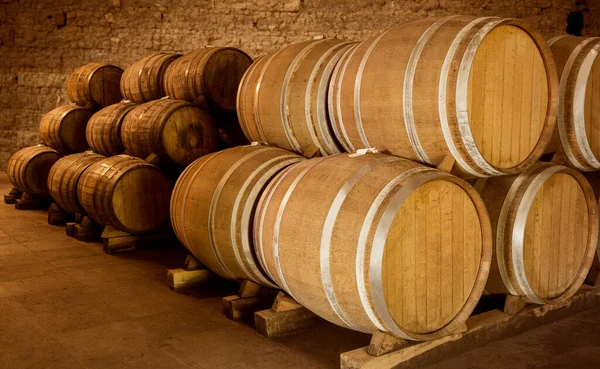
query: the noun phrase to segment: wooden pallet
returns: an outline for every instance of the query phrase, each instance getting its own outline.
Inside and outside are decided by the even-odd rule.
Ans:
[[[171,232],[162,232],[143,235],[134,235],[106,226],[102,232],[101,237],[103,241],[103,250],[108,254],[123,252],[136,251],[136,250],[172,246],[176,241],[176,236]]]
[[[600,304],[600,286],[591,287],[585,284],[573,298],[561,304],[553,305],[529,305],[515,298],[508,299],[503,311],[498,309],[471,316],[466,323],[466,331],[453,334],[433,341],[421,342],[404,341],[382,333],[374,334],[370,345],[351,351],[342,353],[340,357],[341,369],[378,369],[412,367],[434,363],[447,357],[456,355],[469,350],[475,346],[481,346],[491,342],[510,337],[543,324],[572,315],[585,310],[596,307]]]

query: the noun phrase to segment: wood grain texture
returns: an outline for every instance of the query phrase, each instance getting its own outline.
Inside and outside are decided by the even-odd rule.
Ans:
[[[355,43],[334,39],[306,41],[294,44],[267,55],[258,60],[248,69],[241,82],[237,99],[238,114],[242,128],[250,141],[264,141],[274,146],[301,153],[312,146],[316,146],[323,155],[339,153],[340,149],[332,133],[327,114],[327,88],[335,65],[345,51]]]
[[[124,98],[136,103],[142,103],[159,99],[165,96],[164,85],[164,74],[168,66],[174,61],[181,56],[181,54],[171,53],[162,53],[148,56],[139,60],[124,70],[120,83],[120,90]]]
[[[137,105],[130,102],[122,101],[122,102],[108,106],[100,110],[93,114],[88,123],[86,129],[86,138],[90,148],[97,153],[106,156],[112,156],[123,153],[124,147],[121,140],[121,134],[120,132],[122,123],[126,115]]]
[[[86,128],[89,120],[92,115],[91,111],[85,108],[75,105],[64,105],[56,108],[45,114],[40,121],[40,138],[44,144],[56,150],[61,154],[65,154],[83,152],[89,147],[86,138]]]
[[[170,98],[194,102],[199,99],[206,99],[211,109],[226,111],[235,111],[237,89],[244,73],[252,63],[252,59],[245,53],[239,49],[227,47],[207,47],[186,54],[169,65],[164,75],[164,91]]]
[[[101,155],[90,153],[79,153],[66,156],[58,160],[51,168],[48,177],[48,188],[51,196],[56,204],[65,211],[72,214],[78,213],[83,214],[83,209],[79,203],[77,196],[77,187],[80,177],[89,166],[98,161],[105,159],[105,157]]]
[[[26,192],[33,196],[42,197],[49,197],[50,195],[47,184],[48,175],[51,168],[56,161],[60,159],[61,155],[56,150],[42,145],[28,147],[17,151],[9,160],[7,167],[7,175],[9,180],[13,186],[22,192]]]
[[[133,155],[143,159],[153,153],[164,159],[185,167],[199,157],[215,151],[219,144],[218,134],[215,122],[209,113],[190,103],[180,100],[162,99],[142,104],[132,109],[125,117],[121,126],[121,139],[126,150]]]
[[[491,231],[486,209],[476,191],[465,182],[455,177],[410,161],[379,154],[356,156],[341,154],[323,158],[311,159],[288,167],[273,179],[261,197],[255,218],[254,237],[259,259],[268,275],[297,301],[321,317],[341,326],[370,333],[380,330],[408,340],[431,340],[451,333],[463,326],[483,291],[491,260]]]
[[[80,106],[86,106],[93,105],[97,107],[105,107],[119,102],[122,98],[120,90],[120,81],[123,70],[117,66],[101,63],[89,63],[75,70],[69,77],[67,81],[67,90],[70,100]]]
[[[138,158],[125,155],[118,155],[93,163],[81,176],[78,184],[77,197],[82,207],[91,219],[101,225],[110,226],[116,229],[132,234],[143,234],[159,230],[168,225],[169,217],[169,204],[172,188],[171,184],[158,168]]]
[[[555,124],[558,95],[558,80],[553,59],[547,44],[538,32],[523,21],[490,17],[452,16],[406,23],[364,41],[342,57],[333,73],[328,96],[329,113],[335,135],[346,151],[351,152],[361,148],[374,147],[381,152],[436,166],[449,154],[454,158],[461,175],[468,177],[488,177],[521,172],[536,162],[550,141]],[[510,86],[533,78],[532,82],[516,89]],[[516,117],[535,117],[523,120],[520,124],[513,124]],[[535,75],[518,77],[526,71],[536,71]],[[534,94],[530,102],[521,92]],[[510,142],[522,142],[528,145],[509,145]]]
[[[193,162],[182,174],[176,183],[171,201],[171,216],[173,227],[180,241],[201,263],[222,277],[236,281],[248,280],[270,287],[276,287],[263,272],[256,259],[252,237],[252,225],[258,198],[266,185],[275,174],[287,166],[301,160],[300,156],[280,149],[263,146],[242,146],[207,155]]]
[[[495,237],[494,261],[486,288],[489,293],[521,296],[528,302],[542,304],[558,304],[570,298],[584,282],[594,257],[598,240],[598,208],[592,188],[582,174],[572,169],[541,162],[520,175],[489,179],[478,187],[489,212]]]

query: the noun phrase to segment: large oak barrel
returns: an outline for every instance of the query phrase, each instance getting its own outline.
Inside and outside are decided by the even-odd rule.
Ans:
[[[336,67],[330,86],[329,100],[330,116],[335,133],[343,147],[349,152],[366,147],[374,147],[382,152],[437,166],[446,156],[452,155],[464,175],[486,177],[521,172],[538,160],[551,138],[555,123],[558,87],[556,70],[550,50],[541,35],[522,20],[491,17],[452,16],[439,19],[429,19],[403,24],[365,41],[349,50]]]
[[[53,149],[42,145],[29,147],[19,150],[9,159],[7,167],[7,175],[9,180],[14,187],[23,192],[26,192],[33,196],[42,197],[47,197],[50,195],[48,190],[47,181],[48,175],[51,168],[56,161],[60,159],[61,155]]]
[[[484,205],[476,191],[466,182],[448,174],[407,160],[380,154],[355,155],[340,154],[308,160],[288,167],[274,178],[261,197],[255,218],[254,235],[259,260],[272,280],[300,303],[320,316],[341,326],[369,333],[383,331],[404,339],[417,340],[435,339],[457,330],[469,316],[483,292],[490,265],[492,240],[489,219]]]
[[[356,43],[333,39],[307,41],[290,45],[266,56],[255,62],[244,75],[238,92],[237,105],[238,114],[241,126],[250,141],[263,141],[275,146],[300,153],[314,145],[324,155],[340,153],[337,142],[333,136],[327,114],[327,90],[334,67],[344,52]]]
[[[105,156],[112,156],[122,153],[124,149],[121,139],[121,125],[125,117],[136,105],[126,100],[122,102],[108,106],[94,113],[90,119],[86,128],[86,135],[87,141],[91,149],[95,152]]]
[[[163,78],[165,72],[168,66],[174,61],[181,56],[181,54],[171,53],[162,53],[146,57],[136,62],[125,69],[120,82],[120,89],[124,98],[136,103],[141,103],[159,99],[165,96]]]
[[[70,100],[80,106],[88,106],[92,105],[100,107],[104,107],[119,102],[122,98],[120,90],[120,81],[123,70],[117,66],[101,63],[89,63],[75,70],[69,77],[67,81],[67,90]]]
[[[121,136],[124,147],[133,155],[141,158],[145,158],[152,153],[185,167],[199,157],[215,151],[218,147],[219,141],[216,125],[210,114],[191,103],[179,100],[162,99],[139,105],[131,110],[124,119],[121,128]]]
[[[48,189],[55,203],[59,205],[64,210],[69,213],[83,213],[83,209],[79,203],[77,196],[77,187],[80,177],[87,168],[94,163],[106,158],[104,156],[88,152],[65,156],[59,160],[51,167],[48,177]]]
[[[58,151],[62,154],[75,153],[84,151],[89,147],[86,138],[86,127],[92,114],[91,110],[75,105],[67,105],[55,108],[43,116],[40,122],[40,138],[44,144]]]
[[[555,59],[560,78],[559,87],[559,97],[557,119],[557,136],[552,149],[564,152],[569,164],[578,169],[584,171],[600,170],[600,60],[597,56],[600,51],[600,37],[585,38],[565,35],[550,39],[548,43]]]
[[[571,297],[583,283],[592,263],[598,239],[598,210],[592,188],[582,174],[573,169],[541,162],[533,166],[527,171],[520,174],[478,181],[476,185],[489,211],[495,240],[494,257],[486,291],[492,294],[508,294],[522,297],[531,303],[544,304],[560,303]]]
[[[77,194],[80,203],[86,214],[98,224],[109,226],[133,234],[140,234],[152,232],[168,225],[169,217],[169,204],[172,188],[171,184],[158,168],[138,158],[126,155],[118,155],[93,163],[80,177]]]
[[[191,102],[205,98],[210,107],[220,110],[230,111],[235,110],[237,89],[244,73],[252,63],[252,59],[245,53],[239,49],[228,47],[208,47],[184,55],[169,65],[164,76],[164,85],[166,94],[172,98]]]
[[[256,258],[252,241],[252,223],[259,196],[270,179],[278,172],[287,166],[303,159],[299,156],[281,149],[262,146],[240,146],[204,156],[191,164],[182,174],[176,183],[171,202],[171,218],[174,230],[182,244],[203,264],[220,276],[234,281],[249,280],[270,287],[275,287],[262,270]]]

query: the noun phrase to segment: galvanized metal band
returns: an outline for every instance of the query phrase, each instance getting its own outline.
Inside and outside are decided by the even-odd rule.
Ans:
[[[575,47],[564,66],[559,83],[559,95],[557,113],[557,126],[562,147],[570,163],[578,169],[581,170],[586,170],[585,166],[576,158],[570,145],[567,133],[567,128],[565,125],[565,117],[566,91],[568,83],[570,79],[571,71],[582,50],[586,45],[595,39],[586,39]]]
[[[412,51],[407,64],[403,84],[403,105],[404,123],[409,141],[412,149],[417,155],[420,161],[430,165],[434,165],[427,155],[419,140],[414,118],[413,105],[413,88],[416,71],[423,50],[432,37],[438,30],[441,26],[450,20],[459,16],[450,16],[438,20],[426,29],[416,43]]]
[[[372,245],[370,258],[369,277],[372,297],[376,312],[387,327],[389,331],[405,339],[414,340],[414,338],[399,326],[391,315],[385,299],[383,288],[382,271],[383,257],[389,231],[395,217],[406,199],[412,193],[419,187],[427,182],[445,175],[430,169],[413,172],[409,175],[414,178],[403,177],[407,182],[392,198],[385,209],[377,225]]]
[[[452,42],[448,50],[443,63],[440,75],[440,79],[438,87],[438,110],[442,132],[447,146],[451,154],[461,168],[470,174],[481,178],[483,175],[475,170],[463,159],[454,142],[447,115],[447,86],[449,73],[457,50],[463,39],[468,32],[481,23],[496,18],[492,17],[485,18],[479,18],[471,22],[461,29]]]
[[[585,160],[587,165],[595,169],[600,169],[600,162],[592,151],[587,137],[585,117],[585,99],[588,81],[591,71],[600,50],[600,38],[592,38],[597,42],[588,53],[585,57],[579,69],[574,90],[573,103],[573,120],[575,137],[581,151],[581,154]]]
[[[547,41],[548,48],[549,47],[550,47],[555,43],[560,40],[568,36],[569,35],[558,35],[560,36],[556,36]]]
[[[524,193],[517,210],[513,227],[512,238],[512,252],[511,256],[513,268],[517,282],[521,290],[528,300],[534,303],[541,304],[545,303],[544,299],[540,298],[533,290],[530,285],[526,274],[524,260],[524,242],[527,219],[532,205],[538,192],[545,182],[553,175],[563,170],[562,166],[550,166],[535,176]]]
[[[456,106],[456,116],[459,130],[461,135],[463,146],[468,152],[470,157],[480,169],[489,175],[503,175],[504,173],[496,169],[488,163],[479,150],[473,136],[470,126],[468,104],[468,98],[469,78],[476,53],[483,40],[489,33],[493,29],[498,26],[512,21],[512,19],[498,19],[490,21],[483,25],[471,39],[465,51],[459,68],[457,77],[455,102]]]
[[[362,225],[358,240],[356,259],[356,280],[360,298],[363,308],[365,312],[375,327],[382,331],[389,331],[393,332],[402,338],[411,339],[409,336],[400,331],[394,331],[394,327],[386,325],[375,311],[369,300],[369,294],[366,282],[366,274],[365,261],[367,250],[367,242],[372,226],[375,217],[379,212],[381,205],[388,195],[396,185],[413,174],[426,171],[434,171],[434,169],[423,167],[417,167],[406,171],[389,181],[379,193],[371,205],[366,215]]]
[[[342,58],[344,60],[336,66],[330,87],[329,100],[330,105],[328,109],[332,112],[336,112],[338,114],[331,114],[332,124],[335,134],[343,148],[348,152],[354,152],[356,149],[352,143],[346,131],[345,124],[342,114],[341,101],[341,94],[344,77],[348,64],[362,43],[361,43],[349,48]],[[337,79],[337,87],[335,82]]]
[[[235,256],[245,273],[250,276],[263,285],[273,288],[278,288],[273,282],[266,278],[261,269],[256,266],[254,248],[249,238],[251,231],[250,223],[256,201],[265,184],[278,172],[283,168],[301,159],[296,155],[286,155],[273,158],[263,163],[258,167],[249,175],[240,188],[237,195],[232,208],[230,233],[230,237]],[[242,199],[247,196],[242,209],[241,221],[238,228],[238,216]],[[237,241],[238,234],[241,239],[241,251]],[[248,190],[251,184],[253,186],[248,193]]]
[[[362,119],[360,101],[361,88],[364,71],[369,58],[375,48],[382,38],[386,36],[393,28],[384,32],[372,41],[362,58],[357,71],[355,79],[353,95],[354,109],[354,114],[356,126],[363,145],[363,147],[373,147],[369,143],[365,133]]]
[[[241,157],[232,165],[228,169],[221,178],[216,187],[212,195],[209,207],[208,219],[209,241],[213,254],[222,269],[229,275],[231,279],[238,281],[239,279],[229,269],[220,252],[221,247],[217,243],[215,239],[215,214],[217,210],[217,206],[223,188],[231,176],[240,166],[253,157],[270,150],[267,146],[248,153]],[[243,264],[241,259],[234,248],[235,257],[240,266]]]
[[[260,89],[266,72],[269,66],[273,59],[279,55],[284,49],[280,49],[280,50],[274,53],[269,58],[265,60],[265,63],[262,68],[258,77],[254,93],[254,101],[253,108],[256,127],[259,133],[261,141],[268,142],[268,140],[266,137],[262,128],[259,111],[259,101]]]
[[[325,220],[321,237],[320,256],[321,280],[322,278],[323,287],[330,305],[333,310],[336,314],[346,325],[352,329],[365,332],[369,331],[358,328],[344,312],[338,302],[333,285],[331,277],[330,259],[331,241],[335,224],[340,210],[350,192],[363,176],[380,165],[399,160],[398,158],[390,157],[386,157],[385,159],[372,161],[358,170],[349,178],[344,182],[330,206],[330,208]]]
[[[298,53],[291,62],[285,74],[280,93],[280,105],[279,103],[281,121],[284,132],[290,145],[295,152],[302,153],[302,148],[295,136],[294,132],[289,120],[289,106],[291,87],[291,79],[296,76],[298,68],[300,67],[302,61],[306,55],[321,43],[325,42],[325,40],[321,40],[319,41],[311,42]],[[310,126],[309,131],[314,143],[316,137]],[[316,146],[320,148],[317,142]]]

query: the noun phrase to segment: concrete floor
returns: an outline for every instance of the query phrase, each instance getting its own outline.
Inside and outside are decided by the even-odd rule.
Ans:
[[[242,369],[249,368],[339,368],[339,354],[368,344],[369,336],[340,328],[325,322],[311,330],[275,340],[268,340],[256,333],[250,322],[233,322],[225,318],[221,310],[221,297],[236,293],[237,285],[224,282],[199,290],[181,294],[170,291],[165,282],[166,269],[180,267],[187,253],[180,247],[143,251],[109,256],[102,251],[100,243],[83,243],[67,237],[62,226],[47,225],[47,213],[43,211],[17,211],[10,205],[0,204],[0,368],[64,369],[97,368],[155,368],[159,369],[200,368]],[[528,332],[516,337],[491,344],[436,364],[426,368],[506,368],[516,369],[551,368],[600,368],[600,308]],[[0,174],[0,196],[11,188],[4,174]]]

